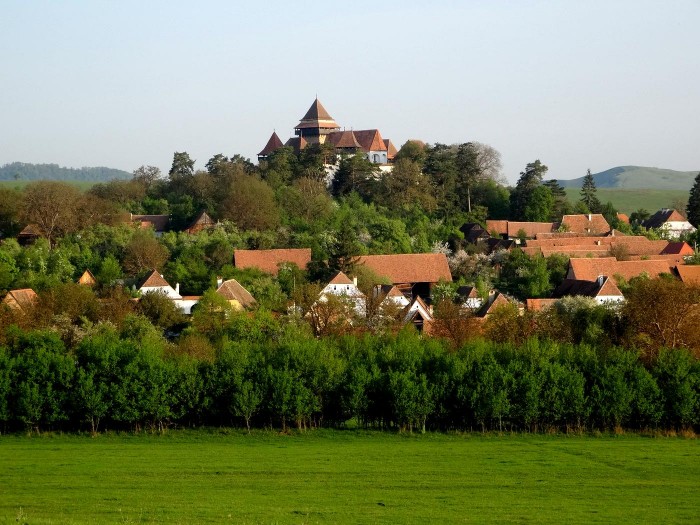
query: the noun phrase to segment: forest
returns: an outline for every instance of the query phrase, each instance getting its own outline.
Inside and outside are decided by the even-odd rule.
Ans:
[[[0,308],[0,423],[6,430],[45,430],[162,429],[180,426],[225,425],[281,428],[356,425],[403,430],[498,430],[691,429],[700,424],[700,335],[698,331],[700,291],[674,279],[634,279],[625,285],[626,304],[617,310],[574,297],[545,312],[520,312],[516,306],[504,307],[483,322],[455,307],[454,292],[459,284],[503,290],[516,298],[546,297],[566,271],[566,257],[533,258],[517,250],[487,254],[464,242],[461,225],[488,219],[559,220],[565,212],[602,212],[613,226],[654,237],[660,234],[639,227],[644,210],[628,225],[619,224],[614,208],[591,199],[590,187],[573,206],[558,185],[542,180],[548,168],[538,160],[526,166],[515,188],[504,185],[497,150],[477,142],[451,146],[408,142],[400,149],[389,177],[360,155],[340,158],[330,186],[326,166],[335,152],[322,146],[310,146],[298,153],[282,147],[257,165],[240,156],[214,155],[199,172],[187,153],[176,152],[167,177],[148,165],[135,170],[132,179],[96,184],[87,193],[60,182],[35,182],[18,191],[0,187],[0,291],[32,288],[39,296],[27,310]],[[454,282],[439,284],[432,299],[436,319],[433,337],[421,335],[394,316],[370,315],[363,323],[325,323],[320,331],[307,315],[322,286],[339,270],[357,274],[361,288],[377,284],[377,277],[354,267],[356,255],[424,252],[447,254]],[[312,248],[309,268],[285,267],[277,277],[232,265],[234,248]],[[139,297],[134,284],[155,268],[171,283],[179,283],[183,294],[202,296],[192,316],[183,316],[169,300],[155,293]],[[218,278],[238,280],[257,300],[253,310],[237,312],[213,292]],[[167,214],[170,230],[158,237],[153,230],[133,227],[129,214]],[[183,231],[203,209],[216,221],[216,226],[193,234]],[[14,237],[28,224],[36,224],[41,234],[37,241],[23,246]],[[85,270],[93,272],[98,284],[91,288],[74,283]]]

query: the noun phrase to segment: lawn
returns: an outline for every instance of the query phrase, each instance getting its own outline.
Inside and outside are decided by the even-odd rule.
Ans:
[[[681,190],[636,189],[619,189],[599,188],[597,191],[597,196],[601,203],[612,202],[618,211],[629,214],[643,207],[652,214],[662,208],[667,207],[676,207],[676,202],[683,201],[683,207],[685,207],[690,192]],[[566,192],[569,199],[573,204],[580,199],[580,188],[567,188]]]
[[[248,435],[242,432],[170,432],[164,436],[136,435],[0,437],[0,523],[437,523],[441,522],[598,523],[690,523],[700,517],[700,450],[696,439],[629,436],[577,437],[538,435],[407,435],[354,431],[319,431],[293,435],[259,432]]]

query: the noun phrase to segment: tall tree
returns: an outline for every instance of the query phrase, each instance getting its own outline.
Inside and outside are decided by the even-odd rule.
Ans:
[[[78,217],[78,206],[81,199],[80,191],[75,187],[62,182],[50,181],[40,181],[27,186],[24,193],[23,211],[22,216],[26,223],[36,224],[52,245],[57,237],[75,230],[80,224],[80,217]]]
[[[482,178],[482,170],[479,164],[479,153],[473,143],[465,143],[458,146],[455,160],[457,171],[457,193],[460,201],[466,200],[467,208],[466,212],[471,213],[472,209],[472,187]]]
[[[526,206],[525,211],[525,220],[535,222],[546,222],[551,219],[554,202],[554,199],[549,188],[547,186],[541,185],[534,189]]]
[[[588,169],[580,192],[581,196],[580,200],[588,209],[590,213],[600,213],[602,207],[600,202],[597,197],[597,190],[593,176],[591,173],[590,169]]]
[[[696,227],[700,227],[700,171],[695,179],[694,185],[691,189],[686,209],[688,221]]]
[[[175,152],[171,168],[169,171],[169,177],[172,183],[186,181],[194,175],[194,165],[195,161],[191,158],[187,152]]]
[[[525,220],[526,209],[534,191],[542,184],[543,178],[548,169],[546,165],[542,164],[539,159],[535,161],[527,164],[525,171],[520,173],[520,177],[515,187],[510,196],[511,220]]]
[[[564,215],[572,213],[572,206],[568,199],[565,189],[560,185],[556,179],[545,181],[543,185],[549,189],[553,198],[552,214],[550,219],[553,221],[560,221]]]

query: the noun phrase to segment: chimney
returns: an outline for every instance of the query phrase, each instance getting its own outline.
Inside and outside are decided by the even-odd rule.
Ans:
[[[353,277],[353,283],[356,287],[358,283],[358,281],[357,277]]]
[[[176,283],[175,288],[175,293],[179,295],[180,291],[179,293],[180,286],[179,283],[180,282]]]
[[[217,284],[217,288],[222,286],[223,280],[221,276],[217,276],[217,281],[216,279]]]
[[[588,220],[591,221],[592,221],[592,215],[590,212],[588,215]]]
[[[597,279],[598,286],[602,287],[604,283],[605,279],[605,276],[601,275],[599,275]]]

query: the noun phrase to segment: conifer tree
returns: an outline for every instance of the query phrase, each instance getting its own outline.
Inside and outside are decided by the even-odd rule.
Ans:
[[[693,226],[698,227],[700,226],[700,171],[695,179],[694,185],[691,189],[686,210],[688,220]]]
[[[594,179],[589,168],[584,179],[581,191],[581,197],[580,201],[586,206],[591,213],[600,213],[602,207],[600,202],[597,197],[597,191]]]
[[[549,168],[540,162],[540,160],[536,160],[535,162],[527,164],[525,171],[520,173],[520,177],[515,187],[510,196],[510,204],[511,220],[525,220],[526,209],[532,197],[533,191],[542,184],[544,175]]]

